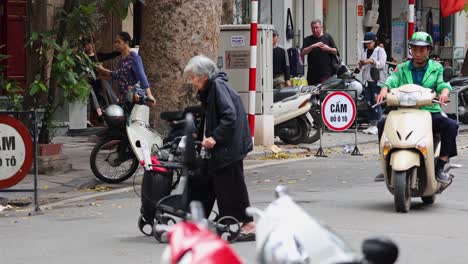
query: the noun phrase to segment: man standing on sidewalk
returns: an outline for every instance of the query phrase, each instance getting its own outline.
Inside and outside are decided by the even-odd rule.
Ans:
[[[323,32],[323,28],[321,20],[316,19],[311,22],[312,34],[304,39],[301,54],[304,55],[308,55],[307,61],[308,63],[307,80],[309,85],[316,85],[324,82],[332,76],[334,71],[332,67],[332,55],[338,54],[338,52],[334,41],[331,35]]]

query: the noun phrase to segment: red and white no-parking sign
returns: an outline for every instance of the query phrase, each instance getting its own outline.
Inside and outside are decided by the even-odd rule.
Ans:
[[[323,101],[321,108],[322,119],[328,128],[334,131],[343,131],[349,128],[353,123],[356,117],[356,106],[355,102],[352,97],[348,94],[341,91],[331,92],[331,93],[327,95]]]
[[[25,177],[31,168],[33,160],[33,150],[32,139],[26,127],[18,120],[7,115],[0,114],[0,189],[3,189],[11,187],[15,185]]]

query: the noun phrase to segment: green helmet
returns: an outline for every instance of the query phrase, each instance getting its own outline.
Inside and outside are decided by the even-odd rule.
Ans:
[[[420,32],[414,32],[409,43],[409,45],[414,46],[429,46],[433,47],[433,42],[432,38],[428,33],[420,31]]]

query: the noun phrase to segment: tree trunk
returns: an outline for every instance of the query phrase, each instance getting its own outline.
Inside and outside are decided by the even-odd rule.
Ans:
[[[191,57],[198,54],[203,54],[216,61],[219,38],[219,28],[222,12],[222,0],[155,0],[143,6],[142,15],[142,30],[140,50],[147,76],[157,105],[151,111],[151,121],[159,131],[165,130],[165,124],[159,120],[159,112],[180,110],[189,105],[199,104],[195,99],[195,92],[186,82],[183,77],[183,69]]]

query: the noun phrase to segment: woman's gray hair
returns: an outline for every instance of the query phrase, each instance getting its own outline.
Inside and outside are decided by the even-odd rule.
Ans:
[[[184,76],[186,76],[190,72],[197,76],[198,77],[203,77],[205,74],[209,79],[212,78],[218,71],[218,69],[215,63],[209,58],[203,55],[198,55],[193,57],[192,57],[184,69]]]

